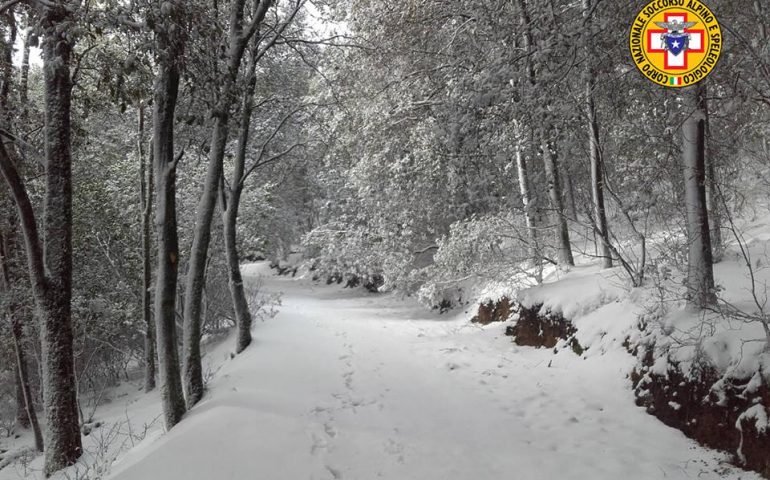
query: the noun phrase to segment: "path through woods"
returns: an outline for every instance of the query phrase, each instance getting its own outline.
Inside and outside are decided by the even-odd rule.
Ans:
[[[316,285],[306,281],[271,276],[262,279],[264,290],[285,292],[278,317],[255,325],[256,343],[241,356],[225,364],[212,381],[208,395],[170,434],[131,452],[112,469],[115,480],[174,479],[400,479],[615,479],[758,478],[751,474],[735,471],[723,464],[719,453],[701,448],[636,407],[625,375],[633,360],[621,350],[583,360],[568,351],[555,356],[549,351],[514,347],[498,325],[479,330],[459,317],[440,316],[410,302],[389,296]],[[264,272],[264,266],[252,266],[246,273]]]

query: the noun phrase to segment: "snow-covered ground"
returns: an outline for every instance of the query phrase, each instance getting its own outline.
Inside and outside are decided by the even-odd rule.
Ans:
[[[214,348],[207,358],[215,372],[204,400],[172,431],[164,436],[156,421],[136,447],[119,455],[108,477],[115,480],[281,479],[422,479],[675,479],[760,478],[727,465],[724,455],[701,447],[635,406],[627,375],[635,361],[620,347],[581,358],[567,349],[558,353],[514,346],[499,324],[479,329],[466,321],[474,312],[459,312],[454,318],[429,312],[415,303],[388,295],[371,295],[362,290],[343,290],[285,277],[265,276],[262,289],[283,293],[279,316],[255,326],[255,345],[230,361],[231,341]],[[123,400],[116,399],[99,414],[109,424],[131,417],[134,430],[160,414],[157,395],[142,395],[135,390]],[[22,477],[19,467],[0,469],[0,480]],[[245,273],[252,278],[269,272],[263,264],[246,267]]]

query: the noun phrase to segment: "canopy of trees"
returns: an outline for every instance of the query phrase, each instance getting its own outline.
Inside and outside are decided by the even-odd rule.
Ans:
[[[250,346],[252,319],[261,315],[260,304],[243,285],[239,264],[264,257],[279,263],[298,251],[317,277],[369,282],[379,288],[417,296],[431,307],[447,307],[471,300],[489,282],[539,283],[546,265],[569,269],[577,255],[594,257],[607,268],[618,265],[630,286],[639,286],[671,268],[687,277],[687,300],[697,309],[717,302],[711,264],[721,258],[725,236],[735,234],[734,217],[750,213],[759,195],[767,196],[770,123],[770,8],[758,0],[712,0],[726,38],[719,66],[705,82],[687,89],[663,89],[638,74],[628,53],[627,27],[645,2],[494,0],[315,0],[9,0],[0,5],[0,300],[0,376],[13,384],[4,416],[21,428],[33,428],[49,474],[74,462],[81,455],[80,431],[89,420],[89,399],[141,366],[147,391],[160,387],[167,429],[173,427],[204,393],[201,340],[236,326],[238,353]],[[37,412],[46,416],[45,439],[38,428]],[[748,177],[760,192],[744,189]]]

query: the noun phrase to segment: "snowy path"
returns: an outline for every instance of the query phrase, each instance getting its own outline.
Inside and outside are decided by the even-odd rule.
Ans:
[[[212,382],[210,393],[173,432],[131,452],[113,468],[114,480],[175,479],[247,480],[364,479],[621,479],[757,478],[722,466],[718,453],[700,448],[675,430],[666,427],[634,406],[625,375],[631,358],[621,352],[582,361],[569,351],[554,357],[552,352],[514,347],[498,325],[482,330],[466,325],[461,319],[441,317],[394,298],[270,277],[265,287],[285,292],[279,316],[255,327],[256,345],[234,361],[227,362]]]

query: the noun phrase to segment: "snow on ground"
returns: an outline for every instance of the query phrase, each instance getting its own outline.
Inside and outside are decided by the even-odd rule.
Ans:
[[[411,302],[284,278],[266,278],[264,288],[285,293],[279,317],[256,326],[257,343],[240,357],[226,364],[211,385],[211,392],[174,431],[128,454],[114,465],[112,480],[177,479],[469,479],[578,479],[723,478],[757,478],[724,466],[722,455],[700,447],[635,407],[626,375],[634,360],[620,350],[583,360],[567,350],[555,356],[550,351],[514,347],[499,325],[481,329],[466,324],[466,313],[453,318],[438,316]]]
[[[279,316],[255,326],[255,345],[233,360],[225,360],[231,344],[217,347],[208,359],[224,363],[210,383],[210,391],[176,428],[164,436],[155,426],[140,444],[117,459],[109,478],[116,480],[267,479],[271,480],[328,479],[520,479],[675,479],[760,478],[726,465],[724,455],[701,447],[636,407],[626,375],[635,361],[619,347],[581,358],[566,349],[555,355],[549,351],[514,346],[499,324],[481,328],[466,323],[471,311],[451,317],[429,312],[415,303],[397,297],[316,285],[306,280],[270,276],[263,279],[263,290],[284,293]],[[158,396],[134,394],[133,404],[123,405],[121,418],[151,418],[159,414]],[[250,277],[267,272],[264,264],[246,267],[245,274]],[[0,480],[20,477],[8,469],[0,471]],[[599,311],[623,308],[619,301],[602,306]]]
[[[78,464],[51,476],[55,480],[92,480],[104,477],[109,471],[114,460],[128,451],[140,450],[140,445],[147,445],[164,434],[159,391],[144,394],[142,372],[135,372],[136,379],[99,393],[102,397],[93,417],[93,431],[83,438],[84,454]],[[0,480],[43,479],[43,457],[35,453],[33,448],[34,442],[30,431],[25,431],[21,438],[0,439],[0,452],[9,451],[0,456]],[[227,361],[234,342],[232,338],[211,340],[203,345],[204,357],[204,371],[209,378]],[[88,399],[81,399],[81,404],[88,405]],[[44,422],[44,415],[39,413],[39,421]],[[87,414],[92,411],[84,406],[84,410]]]

